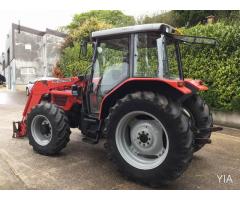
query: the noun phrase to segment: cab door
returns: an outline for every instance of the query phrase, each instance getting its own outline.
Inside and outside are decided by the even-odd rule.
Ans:
[[[115,38],[107,39],[103,39],[98,41],[97,50],[97,57],[93,66],[93,71],[90,90],[89,92],[90,112],[94,114],[98,114],[101,102],[104,96],[114,88],[122,82],[129,77],[129,40],[129,36],[123,36]]]

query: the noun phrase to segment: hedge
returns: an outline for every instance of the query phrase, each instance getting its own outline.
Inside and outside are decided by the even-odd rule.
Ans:
[[[182,29],[183,33],[187,35],[204,36],[213,37],[218,39],[220,45],[214,47],[198,45],[184,46],[182,53],[184,72],[185,77],[204,80],[209,89],[208,91],[201,94],[210,106],[215,109],[225,111],[240,111],[240,25],[232,25],[221,22],[215,24],[203,25],[199,25],[189,28]],[[60,61],[60,68],[65,76],[73,76],[86,71],[89,61],[79,59],[79,42],[74,42],[72,46],[65,47],[62,52],[62,55]],[[83,32],[87,32],[92,31],[93,27],[98,28],[96,20],[90,20]]]
[[[219,22],[220,23],[205,25],[200,25],[187,29],[183,29],[184,35],[204,36],[213,37],[220,41],[218,45],[214,47],[198,45],[184,47],[182,52],[183,62],[185,77],[189,77],[204,80],[209,89],[208,91],[201,94],[212,108],[224,111],[240,111],[240,25],[230,25]]]

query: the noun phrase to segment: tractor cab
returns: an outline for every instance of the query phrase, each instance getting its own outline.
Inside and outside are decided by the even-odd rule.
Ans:
[[[101,111],[101,104],[103,99],[117,87],[130,81],[132,81],[131,88],[135,88],[139,90],[140,81],[158,81],[162,86],[165,82],[164,91],[170,85],[175,83],[181,85],[184,80],[184,76],[181,58],[180,43],[211,44],[216,44],[216,40],[211,38],[186,36],[180,35],[177,29],[165,24],[145,24],[119,28],[115,28],[106,30],[98,31],[92,33],[92,40],[94,43],[94,55],[93,60],[90,86],[88,87],[89,91],[89,112],[99,114]],[[128,90],[130,89],[128,82]],[[134,80],[138,82],[133,83]],[[185,92],[188,91],[186,87]]]

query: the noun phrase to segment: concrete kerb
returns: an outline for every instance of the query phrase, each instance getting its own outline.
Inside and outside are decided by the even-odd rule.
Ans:
[[[240,113],[236,112],[228,112],[216,111],[211,112],[213,113],[213,117],[214,121],[215,124],[222,125],[228,127],[240,129]]]

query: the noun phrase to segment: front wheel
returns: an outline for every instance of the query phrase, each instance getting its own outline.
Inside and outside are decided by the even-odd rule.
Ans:
[[[112,108],[107,120],[106,128],[107,132],[109,149],[108,152],[119,168],[125,175],[135,180],[148,184],[157,184],[166,183],[175,179],[183,173],[192,159],[192,145],[193,139],[191,130],[190,130],[188,118],[184,115],[180,106],[162,96],[149,92],[137,92],[139,93],[130,94],[118,101],[116,105]]]
[[[63,110],[57,107],[56,105],[48,103],[41,103],[34,107],[28,115],[27,120],[27,134],[29,139],[29,143],[33,148],[37,152],[44,155],[52,155],[56,154],[62,150],[66,146],[69,141],[70,131],[68,119],[65,114]]]

